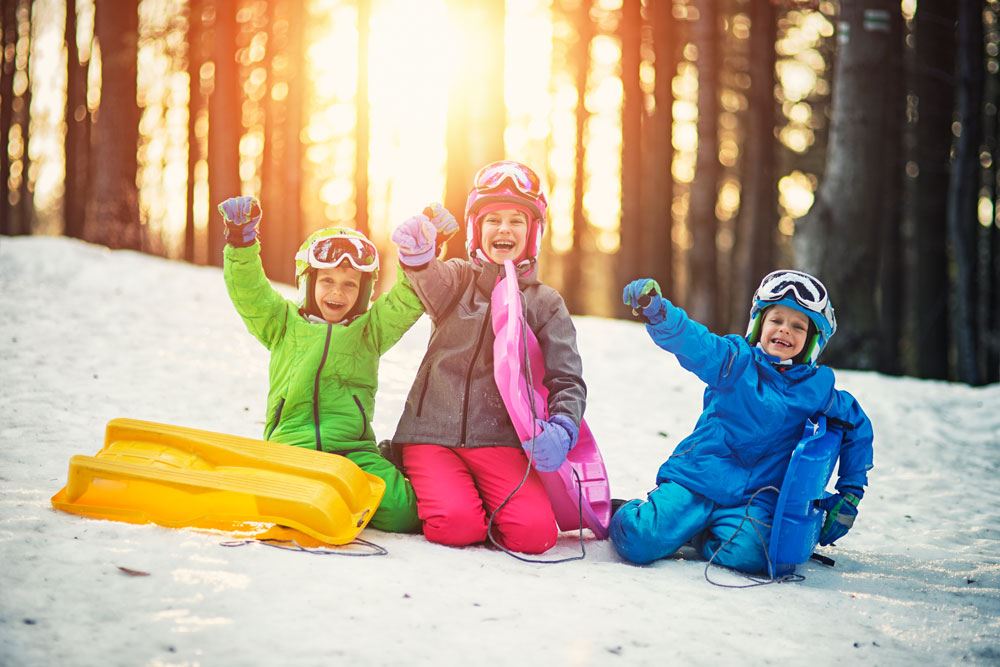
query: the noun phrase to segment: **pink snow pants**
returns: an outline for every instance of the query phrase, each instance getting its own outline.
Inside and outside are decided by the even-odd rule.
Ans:
[[[438,445],[408,444],[403,447],[404,468],[416,492],[418,516],[423,522],[423,533],[429,541],[450,546],[462,546],[481,543],[487,539],[488,512],[492,513],[521,481],[529,461],[520,448],[504,447],[453,448]],[[555,544],[558,532],[554,513],[547,495],[536,472],[532,470],[524,484],[494,516],[491,531],[495,540],[507,549],[528,554],[541,554]]]

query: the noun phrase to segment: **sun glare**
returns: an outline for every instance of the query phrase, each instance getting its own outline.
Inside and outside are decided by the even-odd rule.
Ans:
[[[243,43],[239,53],[244,95],[240,171],[244,193],[260,195],[263,166],[267,153],[265,126],[268,99],[283,103],[301,86],[304,106],[301,130],[303,233],[328,224],[357,224],[359,147],[367,158],[367,222],[375,240],[384,248],[393,226],[444,195],[450,99],[459,76],[498,53],[484,53],[485,31],[495,29],[446,0],[370,0],[366,24],[359,26],[359,4],[354,0],[309,0],[304,3],[304,71],[295,72],[294,50],[271,49],[265,5],[246,3],[239,20]],[[592,0],[585,94],[577,94],[578,21],[573,4],[542,0],[507,0],[504,4],[503,87],[505,106],[504,146],[506,157],[530,164],[540,175],[550,202],[548,248],[562,254],[574,248],[573,212],[579,205],[596,250],[614,254],[620,245],[622,116],[623,92],[619,28],[622,0]],[[141,107],[139,158],[140,213],[149,233],[167,255],[178,256],[185,226],[188,171],[186,0],[141,0],[137,96]],[[65,96],[65,50],[54,47],[61,38],[60,0],[35,0],[35,14],[54,17],[33,25],[31,84],[33,89],[30,145],[12,130],[10,152],[14,158],[27,147],[31,161],[15,161],[10,179],[30,178],[44,228],[57,229],[63,170],[60,134]],[[819,10],[790,10],[782,20],[777,49],[778,100],[785,120],[778,128],[780,141],[794,153],[808,153],[822,124],[813,108],[829,91],[822,39],[832,37],[834,26]],[[674,202],[674,241],[683,249],[689,242],[686,226],[690,185],[695,178],[698,129],[696,49],[687,43],[672,81]],[[721,90],[719,161],[729,170],[740,167],[739,115],[746,110],[746,96],[736,89]],[[196,229],[203,230],[212,211],[207,190],[207,112],[201,108],[195,121],[194,218]],[[78,46],[89,63],[88,107],[95,111],[100,101],[100,51],[93,42],[93,0],[78,0]],[[782,231],[790,233],[791,220],[804,214],[811,205],[817,179],[792,168],[781,179]],[[720,221],[732,221],[739,207],[740,184],[731,178],[721,185],[717,211]],[[642,62],[641,81],[647,112],[654,108],[655,69],[648,60]],[[366,70],[367,106],[358,107],[360,36],[367,36]],[[579,141],[584,146],[582,202],[574,202]],[[214,66],[209,59],[201,68],[202,95],[209,91]],[[735,16],[732,33],[745,39],[746,15]],[[577,138],[577,116],[581,104],[586,112],[582,138]],[[367,122],[367,146],[358,146],[358,131]],[[991,217],[981,206],[981,219]]]
[[[454,26],[450,25],[444,0],[423,0],[419,3],[402,0],[385,0],[372,5],[369,48],[370,156],[371,225],[373,232],[385,234],[397,223],[419,211],[427,202],[440,198],[444,188],[445,142],[450,69],[455,56],[449,52]]]

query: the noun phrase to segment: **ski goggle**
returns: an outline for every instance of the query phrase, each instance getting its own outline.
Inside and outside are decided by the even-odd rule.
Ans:
[[[519,192],[527,197],[544,199],[539,178],[535,172],[525,165],[514,161],[499,161],[488,164],[480,169],[475,176],[473,186],[475,190],[482,193],[499,189],[507,180]]]
[[[796,302],[805,308],[817,313],[823,313],[829,303],[828,293],[824,285],[811,275],[798,271],[783,270],[773,272],[764,277],[757,290],[754,298],[767,302],[777,301],[790,295]]]
[[[345,235],[321,238],[312,243],[309,247],[305,258],[309,266],[315,268],[332,268],[338,266],[346,261],[358,271],[369,273],[377,271],[379,267],[378,253],[374,245],[365,239]]]

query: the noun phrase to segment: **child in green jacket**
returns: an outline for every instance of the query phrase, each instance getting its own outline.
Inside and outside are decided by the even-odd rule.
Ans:
[[[379,454],[371,422],[377,386],[379,359],[419,318],[424,308],[402,272],[391,290],[368,307],[379,267],[377,249],[363,234],[347,227],[321,229],[307,238],[296,255],[296,278],[302,301],[297,304],[282,297],[269,283],[261,263],[257,230],[262,214],[257,200],[247,196],[228,199],[218,206],[225,221],[224,278],[230,298],[249,330],[270,352],[269,390],[263,439],[343,455],[366,471],[386,481],[386,492],[370,525],[381,530],[410,533],[420,530],[413,487],[394,465]]]

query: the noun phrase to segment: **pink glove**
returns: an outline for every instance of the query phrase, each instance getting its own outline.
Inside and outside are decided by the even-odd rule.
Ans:
[[[398,247],[399,260],[406,267],[418,267],[426,264],[433,260],[436,255],[436,244],[437,230],[427,215],[420,214],[407,219],[394,230],[391,238]]]

